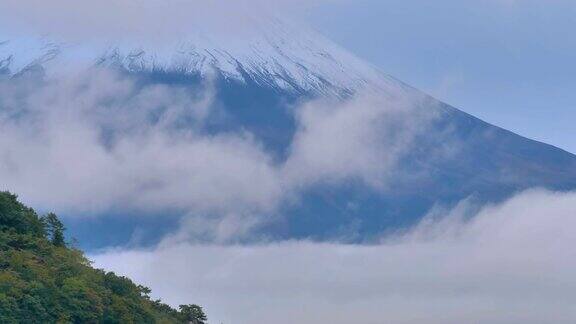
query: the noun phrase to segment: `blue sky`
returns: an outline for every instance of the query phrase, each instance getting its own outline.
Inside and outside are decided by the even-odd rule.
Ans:
[[[492,123],[531,138],[549,143],[576,153],[576,128],[574,124],[576,117],[576,38],[572,35],[576,27],[576,2],[560,0],[541,1],[533,0],[480,0],[476,1],[446,0],[429,1],[425,0],[360,0],[355,2],[341,1],[321,5],[309,14],[308,20],[319,30],[335,41],[376,65],[383,71],[427,92],[454,106]]]

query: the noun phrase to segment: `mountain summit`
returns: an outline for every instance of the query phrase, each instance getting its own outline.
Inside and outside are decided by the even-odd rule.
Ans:
[[[183,39],[161,44],[119,44],[111,42],[100,42],[93,44],[56,42],[48,38],[5,40],[0,41],[0,71],[14,75],[38,65],[50,64],[54,61],[81,60],[87,63],[109,66],[120,66],[131,72],[158,71],[199,75],[205,78],[215,73],[225,79],[246,82],[251,81],[262,87],[271,86],[281,91],[302,92],[313,92],[321,94],[340,93],[344,92],[349,93],[368,88],[378,88],[381,92],[400,85],[398,81],[382,73],[370,65],[316,33],[297,24],[278,19],[269,19],[264,22],[255,22],[244,27],[238,38],[219,32],[214,32],[193,28]]]

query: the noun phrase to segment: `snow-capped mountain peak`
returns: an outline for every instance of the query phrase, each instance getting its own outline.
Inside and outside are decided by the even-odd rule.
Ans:
[[[112,42],[104,44],[55,42],[48,37],[0,41],[0,71],[10,74],[16,74],[34,65],[47,65],[62,58],[69,60],[82,60],[91,64],[120,65],[129,70],[136,71],[157,69],[187,73],[196,73],[204,76],[216,71],[226,78],[245,82],[247,78],[261,85],[266,85],[289,91],[329,93],[353,92],[362,88],[395,89],[404,87],[401,83],[386,75],[315,32],[298,24],[277,19],[270,19],[265,22],[256,23],[237,37],[195,28],[183,38],[178,41],[165,44],[151,44],[143,45],[135,42],[131,44]]]

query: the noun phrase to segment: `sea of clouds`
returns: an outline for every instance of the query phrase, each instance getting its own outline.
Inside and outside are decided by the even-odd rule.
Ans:
[[[176,244],[168,241],[152,250],[114,250],[91,256],[97,266],[116,271],[153,288],[154,296],[174,305],[195,302],[205,306],[212,323],[367,323],[439,323],[571,323],[576,316],[574,307],[576,283],[573,271],[576,267],[576,252],[572,247],[576,242],[576,194],[530,190],[498,205],[486,206],[471,214],[475,207],[464,202],[455,209],[432,214],[418,226],[406,233],[383,237],[380,244],[367,246],[291,241],[248,246]]]
[[[354,179],[377,191],[386,186],[386,179],[404,153],[412,149],[412,140],[435,116],[421,113],[417,100],[395,99],[364,96],[338,103],[323,100],[308,102],[293,109],[297,127],[286,158],[280,159],[268,152],[255,136],[246,131],[207,132],[203,125],[226,114],[212,104],[217,95],[209,83],[201,91],[155,84],[142,85],[130,77],[109,69],[91,69],[71,74],[58,74],[39,79],[33,75],[0,81],[0,176],[3,188],[18,192],[25,201],[35,206],[95,216],[110,209],[165,210],[173,208],[204,213],[212,217],[187,217],[178,231],[167,236],[154,249],[114,248],[90,256],[97,266],[123,274],[154,289],[154,296],[174,305],[189,303],[204,304],[214,323],[450,323],[473,322],[508,323],[569,323],[574,317],[574,255],[576,195],[533,189],[497,205],[479,206],[467,200],[452,209],[435,209],[411,230],[383,235],[379,243],[367,246],[305,241],[265,242],[243,245],[229,244],[231,238],[246,235],[282,203],[318,183],[331,185]],[[194,236],[210,234],[212,243],[195,243]]]

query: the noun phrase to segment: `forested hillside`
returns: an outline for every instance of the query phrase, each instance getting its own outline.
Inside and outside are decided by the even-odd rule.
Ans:
[[[207,320],[201,308],[195,305],[182,305],[179,311],[149,297],[150,289],[137,285],[127,278],[118,276],[113,273],[92,268],[90,261],[86,259],[82,252],[68,245],[65,241],[63,225],[54,213],[39,217],[36,212],[20,203],[15,195],[5,192],[0,192],[0,324],[21,323],[189,323],[202,324]]]

